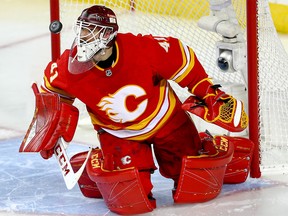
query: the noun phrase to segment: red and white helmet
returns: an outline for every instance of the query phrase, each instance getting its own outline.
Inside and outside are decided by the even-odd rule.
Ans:
[[[94,55],[103,49],[111,47],[114,43],[117,35],[118,27],[116,16],[114,12],[110,9],[104,6],[98,5],[93,6],[83,10],[80,16],[79,16],[75,25],[76,38],[75,41],[77,48],[77,60],[80,62],[86,62],[90,60]]]

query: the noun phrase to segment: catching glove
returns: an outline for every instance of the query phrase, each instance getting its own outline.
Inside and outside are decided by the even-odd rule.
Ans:
[[[248,117],[244,110],[243,102],[236,99],[230,95],[227,94],[219,89],[222,86],[218,85],[213,85],[207,77],[196,84],[190,92],[195,96],[191,96],[183,103],[182,108],[187,111],[198,116],[206,121],[206,122],[213,123],[219,126],[232,132],[239,132],[244,130],[248,125]]]

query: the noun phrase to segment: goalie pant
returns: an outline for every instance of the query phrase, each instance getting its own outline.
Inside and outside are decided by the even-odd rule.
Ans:
[[[81,190],[84,196],[99,198],[103,196],[105,202],[108,208],[112,211],[119,214],[137,214],[152,211],[156,206],[156,202],[152,195],[151,191],[153,187],[150,178],[150,172],[156,169],[152,157],[150,145],[133,141],[123,140],[112,136],[106,133],[100,134],[100,140],[105,150],[95,149],[91,155],[86,170],[78,181]],[[206,153],[200,155],[196,154],[194,149],[193,154],[188,154],[184,152],[178,154],[174,146],[175,156],[179,157],[181,161],[175,160],[177,166],[171,161],[160,160],[158,149],[154,147],[155,153],[159,164],[161,175],[168,176],[175,180],[175,189],[172,190],[175,203],[202,202],[215,198],[220,193],[224,179],[224,183],[237,183],[244,182],[248,176],[253,147],[253,143],[248,139],[237,137],[218,136],[213,138],[204,132],[197,136]],[[71,161],[72,166],[77,170],[85,158],[85,153],[81,153],[74,156]],[[191,140],[191,122],[188,118],[179,129],[185,131],[190,124],[189,136]],[[169,140],[168,132],[164,134],[164,130],[162,136]],[[169,160],[174,156],[170,150]],[[109,153],[104,154],[108,147]],[[225,168],[228,162],[228,169]],[[183,137],[185,133],[180,133]],[[183,144],[179,141],[178,145]],[[125,148],[128,144],[129,148]],[[173,126],[172,121],[170,126]],[[233,155],[233,148],[235,151]]]

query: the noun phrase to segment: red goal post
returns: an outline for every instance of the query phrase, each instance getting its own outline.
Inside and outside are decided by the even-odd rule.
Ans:
[[[51,58],[54,62],[60,56],[61,52],[60,34],[55,34],[51,33]],[[60,9],[59,0],[50,0],[50,23],[52,23],[54,21],[60,21]]]
[[[257,13],[258,9],[257,4],[257,0],[251,1],[246,5],[247,13],[246,12],[247,20],[246,22],[247,28],[246,32],[247,36],[247,47],[250,47],[247,50],[247,64],[248,86],[248,101],[249,107],[248,105],[249,121],[249,139],[253,141],[255,145],[255,147],[252,160],[250,176],[257,178],[261,177],[260,164],[260,143],[259,124],[260,126],[259,117],[259,91],[258,86],[259,88],[258,82],[259,84],[258,75],[258,54],[257,50],[258,44],[257,40],[258,36],[258,29],[257,31],[258,22]]]
[[[245,0],[231,0],[237,20],[245,39],[247,52],[245,68],[248,78],[243,75],[243,70],[230,73],[221,72],[216,63],[217,55],[217,42],[223,38],[218,34],[201,29],[197,26],[197,22],[201,17],[210,15],[210,7],[209,0],[110,0],[50,0],[51,16],[51,21],[59,19],[63,24],[63,31],[59,34],[51,34],[52,59],[56,59],[64,49],[70,48],[73,38],[72,24],[83,9],[93,4],[100,4],[105,5],[113,9],[118,17],[119,27],[119,32],[127,32],[160,35],[165,36],[175,36],[192,47],[209,75],[223,85],[224,90],[246,102],[246,108],[249,114],[249,129],[242,134],[232,134],[204,123],[197,118],[193,117],[199,130],[207,128],[211,133],[225,133],[232,136],[236,135],[247,136],[256,144],[252,164],[251,177],[257,178],[261,176],[261,170],[275,169],[288,166],[288,148],[287,144],[288,134],[285,130],[288,126],[288,101],[287,84],[283,81],[288,79],[288,57],[278,37],[271,17],[267,0],[261,0],[249,1],[248,5]],[[179,97],[184,99],[188,96],[187,92],[172,84]]]

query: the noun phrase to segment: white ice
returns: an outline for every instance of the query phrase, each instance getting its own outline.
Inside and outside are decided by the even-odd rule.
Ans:
[[[34,109],[34,97],[30,87],[33,81],[41,82],[43,70],[50,58],[50,36],[48,32],[49,14],[49,0],[1,0],[0,15],[0,115],[0,215],[77,215],[81,216],[88,215],[116,215],[108,211],[102,199],[90,199],[83,197],[78,187],[67,191],[58,166],[54,158],[45,161],[37,154],[22,154],[18,153],[19,146],[33,115]],[[241,215],[269,216],[274,215],[281,216],[287,215],[288,207],[288,169],[264,171],[260,179],[249,178],[245,183],[237,185],[224,185],[221,193],[217,198],[208,202],[196,204],[174,205],[171,194],[172,182],[164,178],[157,172],[153,175],[154,193],[158,207],[151,213],[143,215],[167,215],[171,216],[178,215],[230,215],[234,216]],[[84,148],[77,143],[86,143],[97,142],[95,132],[84,133],[79,129],[72,148],[72,153]],[[285,42],[288,51],[288,37],[282,35],[281,39]]]

